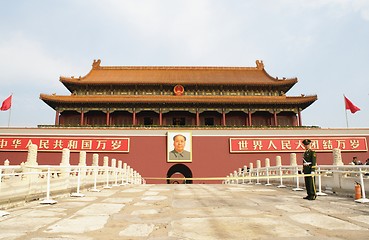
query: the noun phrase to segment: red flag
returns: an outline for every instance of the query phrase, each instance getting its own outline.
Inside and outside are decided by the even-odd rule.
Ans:
[[[11,107],[12,99],[12,95],[9,96],[9,97],[5,99],[2,103],[2,105],[0,109],[2,111],[6,111],[10,109]]]
[[[360,109],[360,108],[353,104],[349,99],[344,96],[345,104],[345,108],[346,110],[350,110],[352,112],[350,113],[354,113],[361,110]]]

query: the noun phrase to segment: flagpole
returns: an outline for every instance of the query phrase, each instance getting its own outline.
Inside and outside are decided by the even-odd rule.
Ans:
[[[346,127],[348,128],[349,127],[348,123],[348,119],[346,105],[345,95],[343,93],[344,99],[344,104],[345,108],[344,106],[345,111],[346,121]]]
[[[8,129],[10,126],[11,114],[12,106],[11,106],[9,110],[8,123]],[[13,93],[11,93],[12,98],[13,97]]]
[[[11,112],[11,107],[9,110],[8,123],[8,129],[10,126]]]

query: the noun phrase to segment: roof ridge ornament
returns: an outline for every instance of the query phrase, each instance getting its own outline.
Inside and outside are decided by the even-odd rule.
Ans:
[[[92,69],[99,69],[100,67],[101,60],[100,59],[96,60],[94,59],[92,66]]]
[[[262,70],[264,69],[264,65],[262,60],[256,60],[256,63],[257,67],[255,68]]]

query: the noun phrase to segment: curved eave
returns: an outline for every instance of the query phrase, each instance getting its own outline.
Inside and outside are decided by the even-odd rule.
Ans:
[[[187,104],[217,104],[221,105],[228,104],[262,105],[286,105],[298,107],[304,109],[317,100],[317,95],[309,96],[288,97],[286,96],[193,96],[186,95],[182,96],[166,95],[157,95],[153,96],[147,95],[122,95],[118,96],[102,95],[93,95],[89,96],[83,95],[62,96],[54,95],[41,94],[40,99],[42,100],[55,110],[59,105],[68,104],[78,105],[95,104],[105,105],[114,104]]]
[[[141,80],[133,81],[135,80],[125,82],[111,81],[107,79],[103,81],[84,81],[71,78],[60,77],[60,81],[65,85],[86,86],[86,85],[93,86],[127,85],[171,85],[176,84],[191,85],[212,85],[216,84],[221,85],[235,85],[258,86],[271,86],[269,85],[278,86],[292,86],[298,82],[297,78],[280,80],[276,80],[275,82],[249,81],[242,82],[238,81],[233,82],[232,80],[208,81],[203,81],[177,80],[173,80],[167,79],[163,81],[157,80],[159,81],[147,81]]]
[[[92,68],[86,76],[82,77],[60,77],[60,81],[71,91],[82,86],[106,86],[129,85],[171,85],[175,84],[190,85],[219,85],[270,86],[281,87],[288,90],[297,82],[297,78],[285,79],[287,78],[280,79],[271,77],[265,70],[263,66],[255,67],[187,67],[165,66],[119,66],[115,67],[107,66],[98,66]]]
[[[238,83],[234,83],[225,81],[219,82],[205,82],[173,81],[168,80],[164,82],[148,83],[142,81],[138,81],[134,82],[132,81],[128,83],[119,83],[107,80],[108,81],[94,82],[90,82],[90,83],[78,81],[79,80],[63,79],[60,80],[67,89],[72,93],[76,90],[82,88],[97,86],[107,86],[112,87],[116,86],[129,85],[143,85],[148,86],[161,85],[174,86],[181,83],[185,88],[189,86],[212,86],[216,85],[223,86],[238,86],[257,87],[261,87],[265,88],[266,87],[269,89],[274,87],[286,93],[298,82],[297,78],[294,79],[280,80],[274,83],[260,82],[254,81],[256,82]]]

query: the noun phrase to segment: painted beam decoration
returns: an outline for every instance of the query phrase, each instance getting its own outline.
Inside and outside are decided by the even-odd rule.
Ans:
[[[0,151],[28,151],[28,147],[30,144],[34,144],[38,146],[38,151],[60,151],[65,148],[67,148],[73,151],[100,152],[122,152],[129,153],[130,140],[129,138],[111,137],[78,137],[33,137],[20,137],[0,136]]]
[[[367,142],[365,137],[309,137],[293,138],[289,137],[269,138],[259,138],[245,137],[243,138],[230,138],[230,153],[247,153],[270,152],[301,152],[305,151],[304,147],[302,143],[303,139],[308,138],[312,140],[311,147],[314,150],[318,152],[324,152],[331,151],[335,148],[339,148],[342,152],[363,151],[367,151]]]

